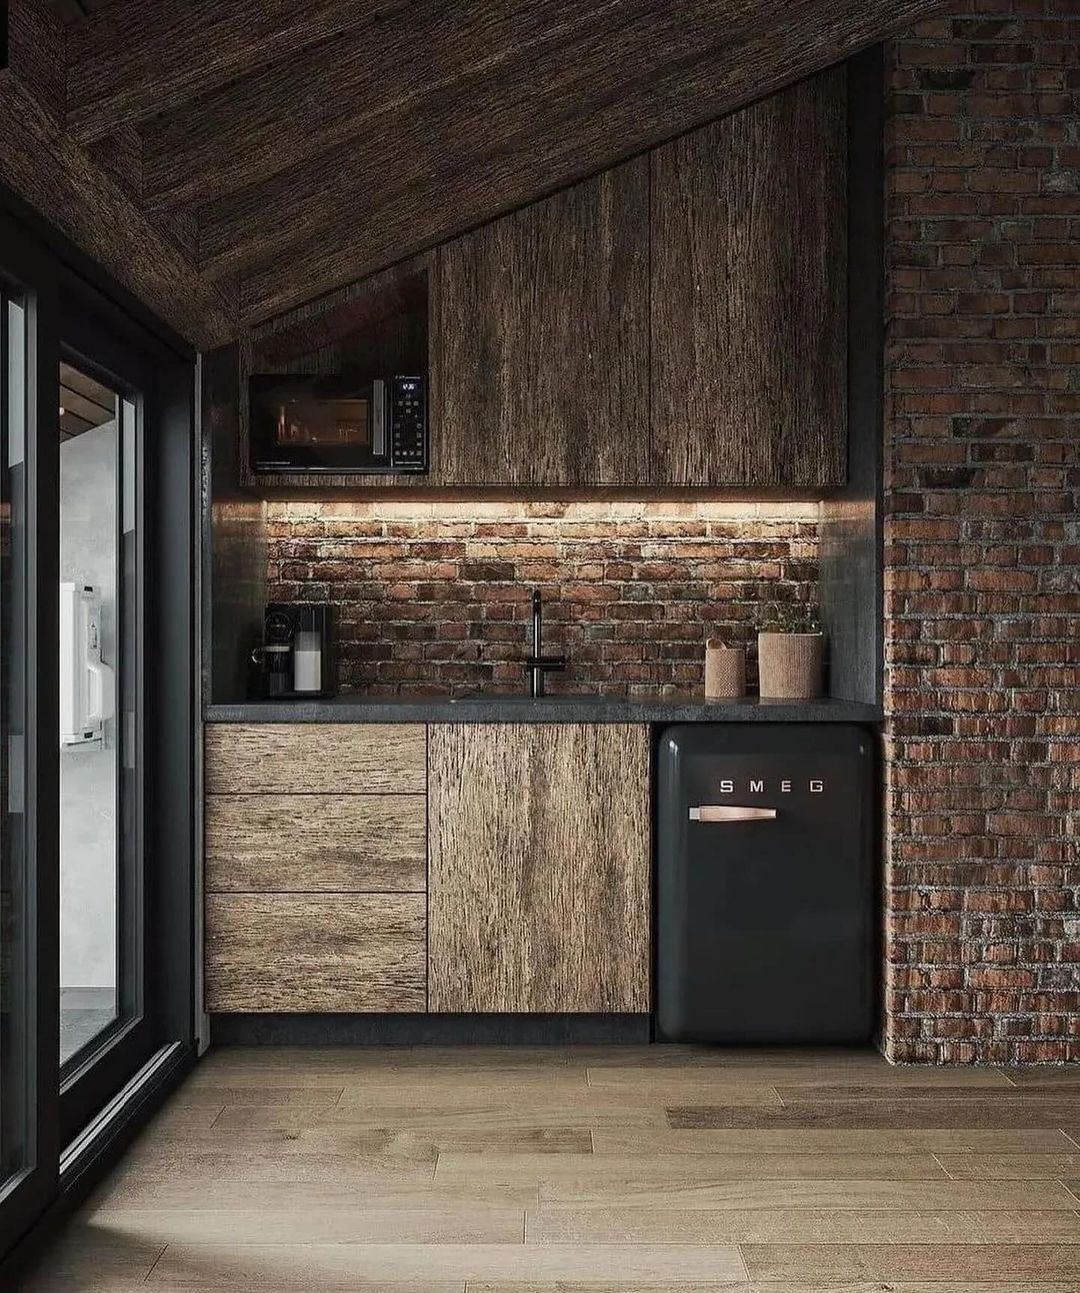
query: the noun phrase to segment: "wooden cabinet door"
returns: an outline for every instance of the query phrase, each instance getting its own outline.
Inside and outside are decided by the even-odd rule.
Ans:
[[[840,66],[652,151],[652,277],[651,298],[652,430],[655,458],[654,484],[665,486],[827,487],[846,481],[847,302],[846,273],[846,71]]]
[[[647,1012],[650,1007],[650,890],[649,738],[647,726],[611,724],[434,725],[429,731],[429,1010],[445,1012]]]
[[[435,254],[431,309],[431,400],[432,482],[441,485],[636,485],[648,479],[648,158],[639,158],[442,245]]]

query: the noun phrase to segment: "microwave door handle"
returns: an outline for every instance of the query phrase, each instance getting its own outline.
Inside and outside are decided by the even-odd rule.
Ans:
[[[374,459],[381,460],[387,457],[387,447],[386,443],[387,433],[387,413],[385,395],[385,382],[381,379],[376,379],[372,385],[372,451]]]
[[[777,818],[777,809],[773,808],[729,805],[701,805],[689,807],[689,820],[694,822],[715,823],[772,820]]]

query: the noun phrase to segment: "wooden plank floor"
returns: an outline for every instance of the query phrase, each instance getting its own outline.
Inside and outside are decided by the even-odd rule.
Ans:
[[[22,1284],[34,1292],[153,1289],[393,1290],[397,1293],[576,1293],[582,1291],[773,1293],[1077,1293],[1080,1288],[1080,1071],[892,1068],[870,1051],[739,1051],[657,1046],[590,1048],[219,1049],[209,1054]]]

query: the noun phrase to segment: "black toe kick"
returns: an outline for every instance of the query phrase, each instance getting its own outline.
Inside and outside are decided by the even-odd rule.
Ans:
[[[211,1042],[215,1045],[477,1045],[644,1044],[652,1041],[652,1017],[648,1014],[384,1014],[219,1013],[211,1015]]]

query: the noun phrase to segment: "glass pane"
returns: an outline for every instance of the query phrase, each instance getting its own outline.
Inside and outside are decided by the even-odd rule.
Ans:
[[[117,705],[126,688],[123,613],[125,576],[121,538],[123,491],[121,412],[118,394],[73,363],[60,362],[60,832],[61,910],[60,915],[61,1065],[81,1053],[122,1017],[121,942],[121,767],[124,758],[123,719]]]
[[[27,390],[27,317],[23,303],[0,292],[0,371],[4,385],[0,401],[0,693],[0,1187],[32,1164],[32,1095],[29,1084],[29,1058],[34,1041],[29,1003],[30,902],[26,847],[24,737],[26,706],[25,634],[26,620],[26,498],[25,461]]]

